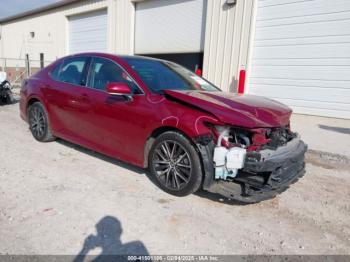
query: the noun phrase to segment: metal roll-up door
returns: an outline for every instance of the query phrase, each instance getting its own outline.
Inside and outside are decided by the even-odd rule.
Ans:
[[[278,100],[292,107],[294,111],[300,113],[343,118],[350,118],[350,1],[338,0],[316,0],[312,1],[294,0],[258,0],[255,34],[252,49],[252,57],[249,82],[249,93],[270,97]]]
[[[135,39],[135,54],[151,54],[174,53],[198,53],[203,52],[204,46],[204,39],[206,4],[206,0],[150,0],[136,3]]]
[[[79,15],[69,17],[69,53],[71,54],[83,52],[103,52],[107,51],[107,10],[103,9],[95,12],[91,12]]]

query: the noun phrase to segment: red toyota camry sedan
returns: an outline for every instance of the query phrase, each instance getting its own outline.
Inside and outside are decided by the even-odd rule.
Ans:
[[[297,134],[291,131],[290,126],[291,109],[277,101],[257,96],[225,93],[206,80],[173,62],[136,56],[120,56],[98,53],[84,53],[61,58],[23,82],[21,90],[20,110],[22,118],[29,123],[30,130],[37,141],[46,142],[60,138],[149,170],[164,191],[179,196],[184,196],[201,189],[244,202],[251,203],[270,198],[285,190],[304,173],[304,157],[307,147]]]

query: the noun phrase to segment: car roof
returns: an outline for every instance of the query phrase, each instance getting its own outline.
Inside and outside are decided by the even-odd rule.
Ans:
[[[150,57],[138,55],[121,55],[109,53],[95,52],[81,52],[83,53],[78,53],[66,56],[67,57],[63,57],[66,58],[78,56],[95,56],[107,58],[111,59],[124,60],[124,61],[128,58],[137,58],[147,60],[166,61],[166,60]]]

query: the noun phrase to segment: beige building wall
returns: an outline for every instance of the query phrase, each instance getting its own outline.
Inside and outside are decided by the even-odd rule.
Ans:
[[[1,25],[1,35],[0,58],[9,58],[24,59],[27,52],[32,60],[39,60],[41,52],[45,54],[45,60],[52,61],[68,54],[68,39],[69,35],[68,24],[68,17],[75,15],[107,8],[108,16],[108,25],[107,48],[109,52],[123,54],[133,54],[133,34],[134,8],[133,3],[129,0],[89,0],[82,1],[29,16],[10,21]],[[30,32],[34,32],[34,38],[30,37]],[[8,60],[8,63],[17,63],[12,60]],[[8,64],[6,66],[17,66]]]
[[[143,0],[84,0],[57,8],[7,22],[1,25],[0,58],[11,58],[24,59],[27,52],[31,59],[39,60],[39,53],[45,53],[45,60],[52,61],[68,54],[69,27],[68,18],[70,16],[107,8],[108,22],[107,46],[108,52],[120,54],[134,54],[134,37],[135,3]],[[226,91],[236,91],[239,71],[246,67],[248,58],[248,48],[254,0],[237,0],[236,4],[231,6],[226,4],[226,0],[208,0],[206,19],[203,74],[207,79]],[[25,66],[13,60],[7,60],[7,67]],[[30,38],[30,32],[34,32],[35,38]],[[0,61],[0,66],[3,66],[3,61]]]
[[[123,54],[130,55],[134,54],[134,32],[135,10],[135,6],[133,1],[127,0],[108,0],[111,2],[110,6],[111,12],[111,16],[109,16],[111,33],[110,35],[112,39],[112,47],[110,51],[117,54]]]
[[[255,0],[237,0],[236,4],[231,6],[226,4],[226,0],[208,0],[206,23],[205,44],[204,55],[203,76],[225,91],[236,91],[238,81],[239,71],[246,68],[248,60],[249,41],[251,24]]]

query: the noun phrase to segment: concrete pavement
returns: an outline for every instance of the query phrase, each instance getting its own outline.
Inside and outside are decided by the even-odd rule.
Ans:
[[[350,120],[305,115],[297,114],[293,114],[291,121],[291,126],[292,130],[298,132],[301,136],[304,141],[309,145],[309,149],[317,151],[326,152],[332,154],[341,155],[350,158]]]

